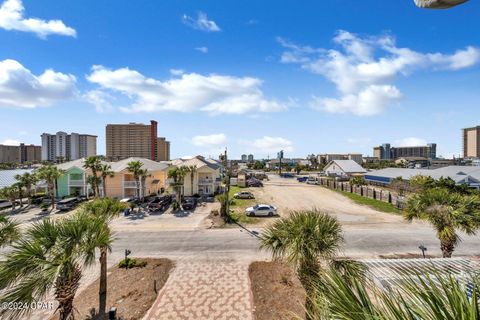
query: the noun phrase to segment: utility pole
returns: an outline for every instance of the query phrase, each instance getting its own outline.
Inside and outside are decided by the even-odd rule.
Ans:
[[[225,148],[224,157],[223,155],[225,176],[226,178],[224,192],[224,202],[225,200],[224,207],[225,209],[224,218],[227,223],[229,220],[229,201],[230,181],[230,172],[228,164],[227,149],[228,148]]]
[[[279,174],[281,177],[282,171],[282,162],[283,154],[283,150],[281,150],[277,155],[279,159]]]

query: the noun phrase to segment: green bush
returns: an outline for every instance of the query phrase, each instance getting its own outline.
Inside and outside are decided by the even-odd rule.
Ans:
[[[126,258],[122,260],[121,260],[118,265],[119,268],[123,268],[128,269],[137,267],[141,268],[146,266],[147,264],[147,262],[143,260],[138,260],[134,258]]]

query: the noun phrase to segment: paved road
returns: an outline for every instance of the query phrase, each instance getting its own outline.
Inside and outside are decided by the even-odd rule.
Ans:
[[[231,229],[184,231],[167,231],[155,233],[135,232],[123,232],[117,234],[118,239],[113,243],[113,256],[121,257],[125,249],[130,249],[135,256],[169,257],[173,258],[186,257],[211,258],[231,258],[239,260],[269,259],[269,253],[259,250],[259,242],[257,238],[240,229]],[[428,249],[427,253],[440,256],[439,243],[431,229],[427,227],[402,227],[393,234],[390,229],[365,229],[348,227],[344,229],[345,244],[343,254],[350,257],[359,258],[374,258],[380,255],[403,254],[411,253],[416,254],[420,253],[418,246],[423,243]],[[463,235],[463,240],[454,253],[458,255],[480,255],[480,236],[469,237]],[[262,229],[253,229],[253,231],[260,233]]]

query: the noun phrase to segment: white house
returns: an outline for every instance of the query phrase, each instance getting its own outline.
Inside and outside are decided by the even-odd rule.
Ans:
[[[188,172],[184,178],[183,193],[186,196],[191,196],[196,194],[203,195],[209,195],[219,191],[221,180],[221,166],[213,161],[210,161],[201,156],[197,156],[191,159],[179,159],[172,161],[172,164],[177,167],[186,167],[188,168],[195,167],[194,173]],[[193,177],[193,184],[192,181],[192,175]]]
[[[364,175],[367,171],[362,167],[354,160],[332,160],[325,166],[324,170],[327,176],[337,176],[348,177],[356,175]]]

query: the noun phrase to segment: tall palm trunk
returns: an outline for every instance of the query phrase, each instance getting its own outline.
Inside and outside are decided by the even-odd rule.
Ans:
[[[100,265],[100,274],[99,297],[99,312],[98,312],[101,317],[105,314],[106,310],[107,290],[107,247],[101,247],[100,250],[100,255],[99,259]]]
[[[195,172],[191,171],[191,191],[193,197],[194,191],[194,173]]]
[[[28,206],[30,206],[32,201],[32,190],[31,186],[27,186],[26,188],[27,192]]]
[[[443,256],[443,258],[451,258],[454,250],[454,243],[450,240],[441,240],[441,249]]]
[[[104,175],[102,178],[103,194],[103,198],[107,197],[106,196],[106,178]]]
[[[49,185],[51,200],[52,210],[54,210],[55,204],[55,195],[56,191],[54,190],[56,190],[55,185],[56,184],[52,183]]]
[[[317,319],[317,315],[315,313],[315,308],[313,303],[314,299],[315,287],[315,279],[318,275],[320,271],[320,266],[318,261],[314,260],[310,261],[305,261],[300,264],[298,271],[299,275],[299,279],[301,283],[305,290],[307,298],[305,301],[306,319],[309,320]]]
[[[80,284],[80,280],[82,274],[79,266],[75,264],[72,266],[71,270],[65,270],[64,274],[56,279],[55,286],[55,298],[59,303],[58,310],[59,308],[59,320],[73,320],[75,319],[74,315],[73,302],[76,292]]]

